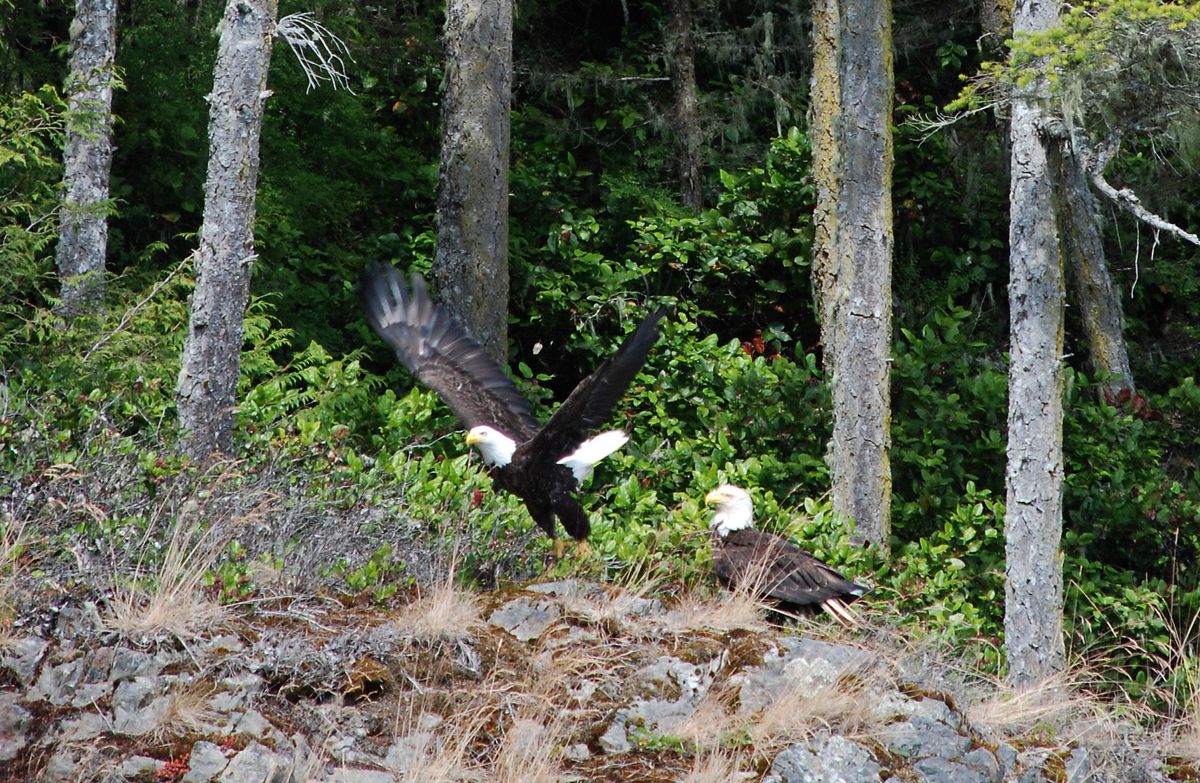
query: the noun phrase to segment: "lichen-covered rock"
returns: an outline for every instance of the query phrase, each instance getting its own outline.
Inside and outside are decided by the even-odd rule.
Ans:
[[[29,711],[19,704],[19,699],[16,694],[0,692],[0,762],[10,761],[18,755],[25,747],[27,743],[26,730],[32,716]]]
[[[824,735],[804,743],[795,744],[782,751],[774,760],[764,783],[866,783],[880,780],[881,766],[866,747],[844,737]]]
[[[39,665],[49,644],[47,640],[36,637],[24,637],[9,642],[0,648],[0,668],[5,668],[12,672],[18,683],[27,686],[33,683]]]
[[[252,741],[247,747],[235,755],[216,779],[221,783],[282,783],[287,780],[289,773],[285,761],[264,745]]]
[[[188,760],[188,772],[181,778],[181,783],[208,783],[213,780],[229,765],[229,761],[221,747],[213,743],[205,741],[198,741],[192,746]]]
[[[521,597],[508,602],[495,610],[489,618],[488,623],[503,629],[519,640],[525,642],[536,639],[560,618],[562,613],[558,604],[549,600],[535,600],[525,597]]]
[[[113,732],[134,736],[147,733],[159,725],[170,709],[170,698],[164,695],[160,695],[161,683],[157,678],[139,676],[123,682],[115,689],[112,700],[113,708]]]

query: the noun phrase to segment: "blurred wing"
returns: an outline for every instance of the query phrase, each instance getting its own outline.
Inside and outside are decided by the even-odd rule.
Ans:
[[[486,424],[508,435],[519,443],[531,438],[539,427],[528,403],[504,371],[477,342],[468,336],[445,308],[431,301],[422,276],[413,273],[411,293],[392,266],[372,265],[364,273],[360,283],[360,298],[368,320],[375,332],[392,347],[401,363],[424,384],[435,391],[467,428]]]
[[[591,374],[582,380],[555,412],[530,446],[558,457],[574,451],[590,433],[604,425],[616,403],[620,400],[643,365],[650,349],[659,338],[658,321],[665,316],[665,309],[659,308],[644,319],[636,330],[625,339],[620,348]]]

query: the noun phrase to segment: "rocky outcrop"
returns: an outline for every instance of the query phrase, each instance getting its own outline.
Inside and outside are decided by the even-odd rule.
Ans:
[[[910,781],[945,783],[1113,780],[1082,747],[1009,743],[971,725],[950,695],[930,689],[927,676],[907,677],[893,659],[863,645],[819,640],[794,629],[682,629],[667,622],[671,612],[657,599],[569,579],[492,596],[478,624],[416,639],[381,612],[343,609],[321,613],[284,608],[248,614],[206,639],[131,640],[106,629],[96,603],[70,601],[54,612],[27,612],[0,649],[0,782],[139,781],[146,783],[386,783],[409,780],[678,780],[703,751],[727,752],[745,780],[791,783]]]

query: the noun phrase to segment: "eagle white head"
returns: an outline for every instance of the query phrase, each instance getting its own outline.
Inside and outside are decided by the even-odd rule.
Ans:
[[[512,461],[517,445],[512,439],[491,427],[486,425],[482,425],[471,428],[466,437],[466,443],[477,447],[487,465],[498,467],[504,467]]]
[[[729,484],[724,484],[710,491],[705,498],[705,504],[716,506],[716,512],[710,522],[708,527],[723,538],[731,532],[752,527],[753,521],[753,507],[750,495],[742,488]]]

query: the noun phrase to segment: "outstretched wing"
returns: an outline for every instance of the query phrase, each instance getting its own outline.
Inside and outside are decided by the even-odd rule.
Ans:
[[[369,322],[376,332],[392,347],[401,363],[424,384],[435,391],[467,428],[486,424],[508,435],[519,443],[533,437],[539,427],[529,404],[503,370],[477,342],[471,339],[443,306],[432,302],[421,275],[413,273],[411,292],[407,289],[398,272],[392,266],[372,265],[366,269],[360,281],[360,298]]]
[[[658,322],[665,314],[665,309],[659,308],[644,319],[635,332],[629,335],[617,351],[600,365],[593,373],[582,380],[559,407],[528,447],[550,455],[555,459],[571,452],[593,431],[605,424],[613,408],[623,395],[645,362],[648,352],[659,337]]]

